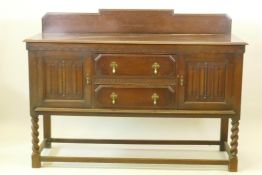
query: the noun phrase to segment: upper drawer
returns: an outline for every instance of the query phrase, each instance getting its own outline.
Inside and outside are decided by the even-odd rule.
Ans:
[[[154,55],[132,54],[98,54],[95,59],[95,72],[96,76],[150,76],[154,77],[163,76],[161,77],[167,76],[165,77],[175,76],[175,60],[174,56],[170,55]]]

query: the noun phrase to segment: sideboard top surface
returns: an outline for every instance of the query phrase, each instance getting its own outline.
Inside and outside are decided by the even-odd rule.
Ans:
[[[39,34],[25,40],[27,42],[37,42],[46,43],[44,42],[53,43],[98,43],[121,44],[191,44],[214,45],[245,45],[247,44],[236,37],[232,35],[212,34],[122,34],[106,33],[102,34],[94,33],[80,34],[72,33],[74,34],[52,33],[45,33],[43,34]]]

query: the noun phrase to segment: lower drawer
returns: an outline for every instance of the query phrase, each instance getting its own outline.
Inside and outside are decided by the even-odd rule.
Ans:
[[[98,85],[95,90],[95,96],[94,103],[96,108],[153,108],[175,108],[175,89],[171,86],[147,86],[113,85]]]

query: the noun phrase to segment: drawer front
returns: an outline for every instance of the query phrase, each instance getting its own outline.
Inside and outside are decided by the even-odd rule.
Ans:
[[[169,86],[135,86],[115,85],[99,85],[95,90],[95,107],[102,108],[173,108],[174,106],[175,92],[173,87]]]
[[[175,76],[175,60],[174,56],[168,55],[152,55],[132,54],[100,54],[96,56],[95,60],[95,64],[96,76],[150,76],[154,77],[165,76],[169,77],[171,76]]]

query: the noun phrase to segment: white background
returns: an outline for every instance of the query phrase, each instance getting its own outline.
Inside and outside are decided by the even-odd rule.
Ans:
[[[156,166],[144,168],[140,166],[109,166],[104,167],[99,165],[78,167],[73,164],[70,169],[65,165],[35,169],[31,169],[31,162],[30,158],[31,152],[30,122],[28,92],[28,71],[27,54],[23,40],[27,37],[41,32],[41,17],[47,12],[97,12],[99,8],[134,9],[174,9],[176,13],[226,13],[233,19],[232,32],[250,44],[246,47],[244,66],[242,100],[242,112],[240,124],[239,157],[239,174],[262,174],[262,131],[261,127],[262,123],[261,115],[262,83],[261,79],[262,73],[262,15],[260,1],[251,0],[247,1],[241,0],[215,0],[211,1],[205,0],[132,0],[121,1],[113,0],[76,0],[72,1],[60,0],[47,0],[43,1],[37,0],[0,0],[0,173],[11,174],[19,173],[32,174],[100,174],[221,174],[228,174],[225,168],[218,170],[212,168],[196,170],[196,167],[175,167]],[[163,139],[219,139],[219,121],[215,119],[141,119],[119,118],[115,119],[91,118],[77,117],[78,121],[71,117],[56,117],[53,123],[56,127],[53,132],[54,136],[105,138],[140,138]]]

